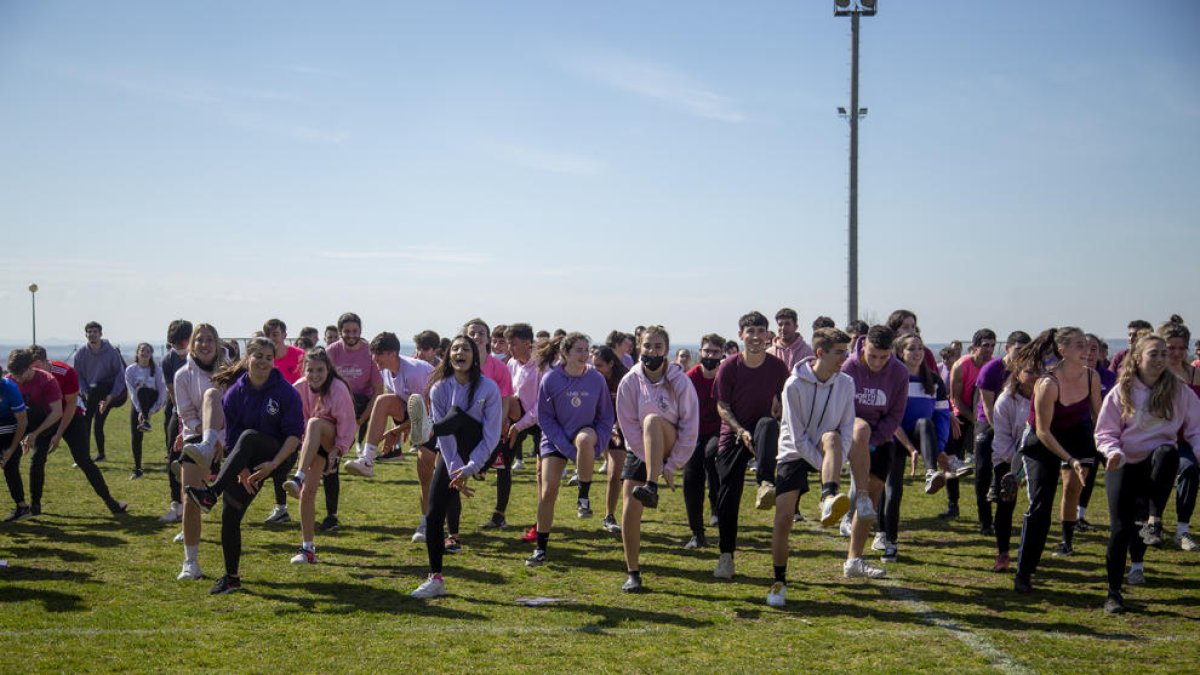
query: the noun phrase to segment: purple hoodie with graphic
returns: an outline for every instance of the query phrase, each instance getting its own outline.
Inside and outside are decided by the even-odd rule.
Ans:
[[[843,365],[842,370],[855,381],[855,415],[867,422],[872,430],[870,441],[871,446],[878,446],[891,441],[904,416],[908,395],[908,370],[895,356],[891,356],[885,366],[878,372],[872,372],[867,365],[860,345]]]

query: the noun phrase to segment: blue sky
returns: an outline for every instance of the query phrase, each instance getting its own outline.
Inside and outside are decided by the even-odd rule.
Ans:
[[[450,333],[468,316],[603,333],[661,321],[681,343],[713,330],[732,335],[740,313],[794,306],[804,326],[820,313],[845,322],[847,127],[835,107],[848,104],[849,21],[832,17],[832,2],[357,2],[49,2],[0,2],[0,230],[7,255],[0,272],[0,340],[27,340],[30,281],[39,283],[39,337],[75,339],[93,317],[121,341],[159,336],[174,316],[215,323],[226,334],[246,335],[270,316],[322,327],[348,309],[364,315],[366,333],[393,329],[405,340],[423,327]],[[1198,317],[1200,126],[1200,4],[1188,1],[1075,3],[882,1],[878,16],[863,19],[860,190],[860,308],[879,318],[901,305],[915,310],[930,341],[969,336],[977,327],[1034,331],[1064,322],[1116,337],[1130,318]]]

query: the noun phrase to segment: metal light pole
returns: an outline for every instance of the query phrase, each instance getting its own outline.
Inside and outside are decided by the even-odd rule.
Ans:
[[[31,294],[32,324],[32,344],[37,345],[36,332],[36,292],[38,291],[38,287],[36,283],[32,283],[28,289]]]
[[[839,114],[849,119],[850,129],[849,174],[848,273],[848,322],[858,319],[858,224],[857,220],[858,190],[858,120],[867,115],[867,108],[858,108],[859,36],[860,16],[873,16],[877,10],[877,0],[835,0],[834,16],[849,16],[851,20],[851,97],[849,109],[838,107]]]

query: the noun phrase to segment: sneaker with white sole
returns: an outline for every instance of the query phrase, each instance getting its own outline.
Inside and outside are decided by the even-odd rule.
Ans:
[[[839,526],[839,534],[843,537],[850,537],[853,529],[852,520],[852,514],[848,511],[842,518],[842,520]]]
[[[876,579],[886,577],[886,572],[882,568],[876,567],[867,562],[864,558],[859,557],[845,562],[843,568],[845,578],[863,578]]]
[[[185,538],[184,533],[181,531],[175,535],[173,539],[173,543],[184,543]]]
[[[786,593],[787,587],[785,583],[777,581],[772,584],[766,600],[768,606],[779,608],[786,606]]]
[[[422,543],[426,541],[426,529],[425,525],[419,525],[414,532],[411,539],[412,543]]]
[[[567,486],[574,486],[578,485],[579,481],[579,475],[577,471],[571,474],[567,481]]]
[[[874,506],[871,499],[868,495],[864,494],[857,498],[856,503],[856,510],[860,520],[871,521],[875,520],[877,516]]]
[[[533,553],[525,560],[525,565],[528,567],[538,567],[546,563],[546,552],[541,549],[535,549]]]
[[[1132,568],[1127,576],[1126,583],[1132,586],[1141,585],[1145,585],[1145,578],[1144,569]]]
[[[286,505],[276,504],[271,513],[263,522],[266,524],[283,524],[291,521],[290,514]]]
[[[835,494],[833,495],[828,495],[821,500],[820,505],[821,510],[820,515],[820,522],[823,527],[830,527],[837,523],[850,510],[850,500],[845,494]]]
[[[881,556],[881,561],[885,563],[893,563],[897,561],[898,557],[898,548],[896,544],[889,539]]]
[[[938,470],[929,470],[926,472],[924,492],[928,495],[933,495],[940,491],[946,484],[946,476],[945,472]]]
[[[776,493],[775,486],[769,482],[764,481],[760,483],[756,493],[755,507],[759,510],[769,510],[774,508]]]
[[[577,516],[581,519],[588,519],[593,517],[593,512],[590,506],[590,499],[584,498],[577,499]]]
[[[951,455],[948,462],[949,466],[948,473],[952,474],[952,477],[959,478],[965,477],[974,473],[974,468],[968,465],[962,460]]]
[[[211,443],[201,442],[197,443],[185,443],[182,449],[183,453],[190,458],[200,467],[207,467],[211,465],[215,449]]]
[[[171,505],[166,513],[159,517],[159,522],[169,523],[178,522],[182,519],[182,505],[178,502],[172,502]]]
[[[201,569],[197,561],[189,561],[185,560],[183,564],[180,572],[177,576],[177,580],[200,580],[203,576]]]
[[[596,472],[602,474],[606,474],[608,466],[607,459],[596,469]]]
[[[295,476],[286,481],[283,486],[287,494],[294,499],[300,499],[303,483],[301,479]]]
[[[615,518],[612,514],[608,514],[601,523],[604,530],[610,533],[619,534],[621,533],[621,526],[616,522]]]
[[[290,563],[295,564],[315,564],[317,561],[315,551],[302,546],[299,550],[297,554],[290,559]]]
[[[734,575],[734,562],[732,553],[721,553],[713,574],[714,578],[731,579]]]
[[[419,599],[428,599],[446,596],[445,583],[441,574],[430,574],[426,580],[410,593],[411,597]]]
[[[525,464],[522,459],[518,459],[514,461],[514,462],[511,468],[512,471],[521,471],[526,468]]]
[[[374,461],[365,457],[361,457],[356,459],[348,460],[343,463],[343,467],[346,472],[353,475],[369,478],[374,477]]]
[[[889,542],[887,535],[882,532],[878,532],[874,537],[871,547],[872,550],[881,551],[885,551]]]
[[[1200,551],[1200,542],[1190,531],[1175,535],[1174,540],[1175,544],[1185,551]]]
[[[410,442],[413,447],[421,446],[428,442],[432,434],[432,420],[428,413],[423,396],[419,394],[411,394],[407,402],[407,411],[410,422]]]

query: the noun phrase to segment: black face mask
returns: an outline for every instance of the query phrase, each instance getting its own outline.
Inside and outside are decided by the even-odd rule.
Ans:
[[[705,357],[700,359],[700,363],[705,370],[713,370],[717,368],[721,361],[721,359],[716,357]]]
[[[665,360],[665,356],[652,356],[644,353],[640,358],[641,361],[647,370],[654,371],[658,370],[663,364]]]

